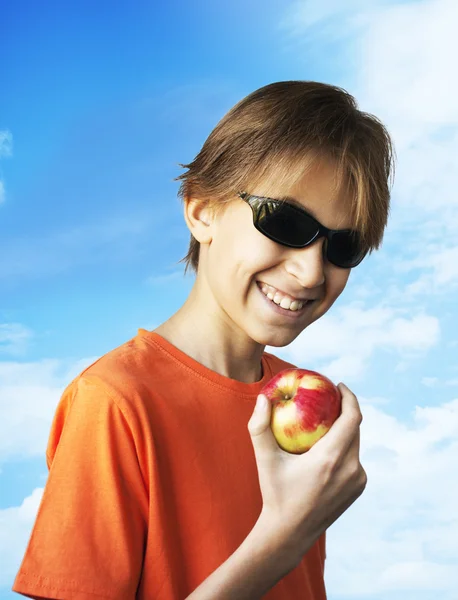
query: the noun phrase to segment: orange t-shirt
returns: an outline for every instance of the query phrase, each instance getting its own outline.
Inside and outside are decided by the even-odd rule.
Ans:
[[[263,505],[255,459],[247,424],[253,411],[257,395],[268,380],[279,371],[292,365],[265,351],[262,358],[263,379],[249,384],[223,376],[203,366],[156,333],[140,329],[137,336],[99,359],[71,382],[62,395],[54,416],[46,453],[49,475],[24,557],[12,589],[26,596],[59,599],[86,600],[100,598],[122,600],[183,600],[233,554],[255,525]],[[268,600],[325,600],[324,572],[325,540],[324,534],[306,554],[300,564],[273,587],[264,597]]]

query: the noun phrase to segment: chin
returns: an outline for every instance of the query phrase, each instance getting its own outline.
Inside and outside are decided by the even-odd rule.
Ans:
[[[283,347],[287,346],[292,342],[305,330],[307,326],[297,331],[280,330],[270,333],[264,332],[254,336],[249,336],[255,341],[261,345],[265,346],[278,347]]]

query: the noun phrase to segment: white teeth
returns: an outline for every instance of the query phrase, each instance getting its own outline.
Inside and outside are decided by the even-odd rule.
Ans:
[[[292,303],[289,299],[285,298],[283,298],[280,303],[280,306],[285,309],[289,309]]]
[[[288,310],[295,311],[299,310],[303,306],[304,302],[295,300],[291,301],[287,298],[283,298],[280,304],[281,307]]]
[[[284,297],[278,292],[274,293],[270,291],[268,286],[264,284],[261,289],[264,294],[271,300],[284,309],[294,311],[300,310],[307,301],[303,301],[295,300],[292,301],[288,298]]]
[[[277,292],[273,298],[273,301],[277,304],[279,305],[281,303],[282,297],[278,292]]]

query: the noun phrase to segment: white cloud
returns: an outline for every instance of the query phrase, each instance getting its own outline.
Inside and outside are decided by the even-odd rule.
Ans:
[[[458,493],[458,479],[455,475],[458,471],[458,398],[437,407],[417,407],[413,416],[413,424],[409,426],[374,405],[372,399],[360,398],[364,419],[361,428],[361,461],[368,475],[368,484],[363,496],[328,530],[328,553],[327,584],[334,598],[380,597],[386,600],[388,592],[403,590],[419,590],[445,591],[441,598],[452,598],[458,582],[458,574],[456,570],[458,525],[456,518],[455,498]],[[422,576],[414,577],[420,567],[424,570]]]
[[[418,311],[407,318],[402,315],[403,309],[382,305],[365,308],[360,300],[330,312],[307,328],[300,336],[284,349],[268,347],[267,351],[273,352],[298,365],[314,364],[316,369],[321,369],[327,376],[336,381],[362,378],[367,368],[369,360],[377,350],[396,353],[405,360],[421,356],[436,345],[440,338],[440,326],[438,318]],[[326,361],[326,366],[318,366]]]
[[[429,561],[407,561],[391,565],[384,571],[381,577],[381,584],[386,589],[416,589],[420,591],[429,590],[434,591],[445,590],[450,586],[450,582],[453,582],[457,580],[455,573],[456,571],[455,567],[451,565],[442,565]]]
[[[339,0],[328,0],[324,2],[299,0],[291,4],[287,13],[280,23],[280,29],[297,42],[306,42],[315,41],[317,37],[328,41],[353,37],[365,26],[379,6],[384,4],[387,0],[347,0],[343,3]],[[345,20],[345,27],[342,27],[342,20]],[[304,41],[304,31],[308,32]]]
[[[378,105],[385,115],[390,115],[408,136],[400,138],[402,151],[418,134],[431,133],[436,127],[458,122],[458,108],[454,99],[458,92],[458,81],[449,75],[455,71],[454,59],[458,50],[458,41],[456,37],[456,23],[458,19],[458,6],[454,0],[430,0],[419,2],[400,3],[385,7],[380,6],[370,14],[369,24],[362,33],[361,40],[364,51],[360,56],[358,73],[362,90],[366,90],[367,98]],[[421,132],[413,132],[413,123],[422,123]],[[377,72],[369,71],[373,66],[377,66]],[[456,134],[451,137],[456,140]]]
[[[36,488],[29,497],[25,498],[25,499],[20,507],[18,507],[18,515],[19,519],[23,522],[29,523],[33,522],[36,516],[43,493],[43,488]]]
[[[21,563],[42,496],[43,492],[43,488],[37,488],[32,491],[30,496],[26,497],[21,505],[17,507],[13,507],[0,510],[0,563],[3,567],[0,571],[0,586],[7,586],[10,588]]]
[[[34,363],[0,362],[0,422],[2,426],[2,434],[0,438],[0,464],[9,459],[16,458],[25,459],[29,457],[44,456],[48,439],[51,423],[57,404],[64,389],[76,375],[95,360],[95,358],[86,358],[71,364],[64,361],[45,359]]]
[[[438,378],[436,377],[423,377],[421,381],[422,384],[428,387],[434,387],[438,382]]]
[[[362,108],[378,115],[387,125],[395,140],[398,157],[396,180],[394,188],[396,202],[401,204],[397,214],[402,224],[416,224],[418,228],[417,248],[426,240],[444,243],[444,231],[453,247],[458,216],[458,106],[455,100],[458,93],[458,80],[451,74],[455,72],[455,57],[458,53],[458,38],[455,33],[458,16],[458,4],[452,0],[431,0],[420,2],[413,2],[378,8],[372,15],[366,28],[359,39],[360,51],[358,56],[357,85],[354,91]]]
[[[426,246],[422,254],[418,255],[412,259],[397,263],[393,267],[396,272],[405,273],[415,269],[425,270],[430,269],[433,273],[423,273],[419,279],[411,286],[411,292],[414,286],[420,294],[426,290],[425,286],[433,286],[436,288],[448,289],[450,284],[458,284],[458,246],[443,248],[432,246],[430,247]]]

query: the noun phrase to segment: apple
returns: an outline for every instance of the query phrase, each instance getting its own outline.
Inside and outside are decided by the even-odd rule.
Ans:
[[[271,422],[270,427],[277,442],[282,449],[293,454],[302,454],[307,451],[321,438],[326,434],[341,412],[341,395],[339,390],[330,379],[315,371],[297,368],[288,368],[276,374],[263,388],[260,393],[264,394],[272,404]]]

